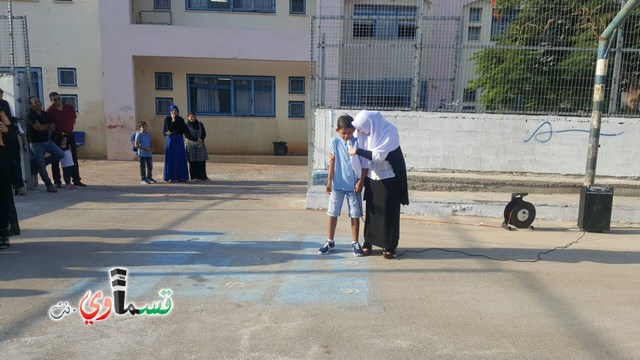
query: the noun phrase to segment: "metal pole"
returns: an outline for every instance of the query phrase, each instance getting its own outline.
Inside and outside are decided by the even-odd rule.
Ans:
[[[325,85],[326,69],[326,36],[325,32],[321,33],[320,48],[320,69],[319,73],[320,85],[319,89],[320,93],[320,106],[325,106],[325,89],[326,83]]]
[[[37,92],[37,89],[32,89],[32,84],[30,64],[30,52],[29,43],[28,38],[29,40],[28,32],[27,17],[23,15],[22,19],[24,39],[23,45],[24,47],[25,65],[27,77],[27,87],[28,91],[27,102],[27,108],[28,106],[28,99]],[[26,111],[25,113],[25,119],[26,117]]]
[[[620,26],[637,6],[640,5],[640,0],[632,0],[625,4],[601,35],[599,40],[598,55],[595,73],[591,120],[586,169],[584,181],[584,186],[589,186],[594,184],[600,133],[602,112],[604,107],[604,96],[606,80],[608,55],[608,49],[610,38],[615,30]]]
[[[15,55],[14,32],[13,25],[12,4],[12,0],[8,0],[8,5],[9,27],[9,38],[10,46],[11,68],[11,72],[15,77]]]
[[[413,111],[417,110],[419,106],[420,84],[420,72],[422,60],[423,42],[423,34],[425,22],[423,18],[423,13],[424,9],[423,2],[419,0],[416,21],[416,26],[415,47],[416,49],[414,57],[414,70],[411,94],[411,101],[410,106]]]
[[[608,113],[612,114],[616,112],[618,108],[618,100],[620,75],[622,59],[623,55],[621,51],[623,47],[624,34],[623,30],[619,28],[616,33],[616,48],[614,61],[614,65],[612,77],[611,94]],[[624,6],[627,0],[621,0],[621,5]]]

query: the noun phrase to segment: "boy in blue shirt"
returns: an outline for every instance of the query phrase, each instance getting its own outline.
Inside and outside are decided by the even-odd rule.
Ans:
[[[362,201],[360,195],[367,169],[362,169],[362,174],[357,174],[351,161],[359,161],[359,158],[351,159],[347,148],[356,146],[353,137],[355,128],[352,124],[353,118],[348,115],[341,115],[337,121],[337,135],[330,142],[330,157],[329,170],[326,189],[330,196],[327,214],[329,215],[329,231],[327,241],[319,250],[319,254],[325,255],[333,251],[335,244],[334,239],[337,222],[345,196],[347,200],[349,217],[351,218],[352,242],[352,249],[354,256],[362,256],[363,252],[358,240],[359,230],[359,220],[362,215]]]
[[[152,139],[147,130],[147,123],[141,120],[138,124],[138,130],[135,135],[134,142],[139,157],[140,165],[141,183],[146,184],[157,183],[152,177],[152,170],[153,166],[152,161]]]

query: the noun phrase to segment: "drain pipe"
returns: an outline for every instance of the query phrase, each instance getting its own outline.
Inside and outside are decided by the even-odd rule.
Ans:
[[[638,5],[640,5],[640,0],[631,0],[626,3],[607,27],[600,36],[598,50],[594,84],[591,120],[586,169],[584,181],[584,186],[590,186],[594,184],[600,133],[602,113],[604,109],[604,97],[607,69],[608,54],[610,39],[613,35],[615,31],[627,18]]]

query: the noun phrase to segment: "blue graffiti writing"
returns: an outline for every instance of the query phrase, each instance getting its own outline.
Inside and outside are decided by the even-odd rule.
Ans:
[[[544,121],[529,137],[524,140],[525,143],[529,142],[533,137],[537,141],[541,143],[545,143],[551,140],[553,134],[563,133],[570,132],[582,132],[589,133],[591,130],[575,129],[558,130],[554,131],[552,125],[549,121]],[[623,134],[623,132],[615,133],[602,133],[601,131],[600,136],[617,136]],[[543,130],[543,126],[548,126],[548,130]]]

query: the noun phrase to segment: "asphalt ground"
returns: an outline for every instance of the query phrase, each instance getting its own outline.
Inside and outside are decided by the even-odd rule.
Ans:
[[[210,182],[140,185],[137,162],[81,160],[80,167],[86,187],[46,194],[42,186],[16,201],[23,234],[12,239],[11,248],[0,251],[0,359],[83,359],[87,358],[160,359],[635,359],[640,358],[640,228],[632,224],[614,224],[608,233],[581,232],[573,222],[538,221],[535,229],[508,231],[500,227],[501,219],[460,216],[437,217],[402,215],[399,258],[385,261],[378,248],[371,257],[357,258],[350,253],[348,220],[343,215],[338,222],[336,252],[326,256],[316,254],[326,236],[328,220],[324,210],[305,210],[308,173],[306,166],[208,163]],[[128,269],[125,306],[130,303],[143,314],[116,314],[109,269]],[[155,161],[155,179],[161,179],[162,163]]]

